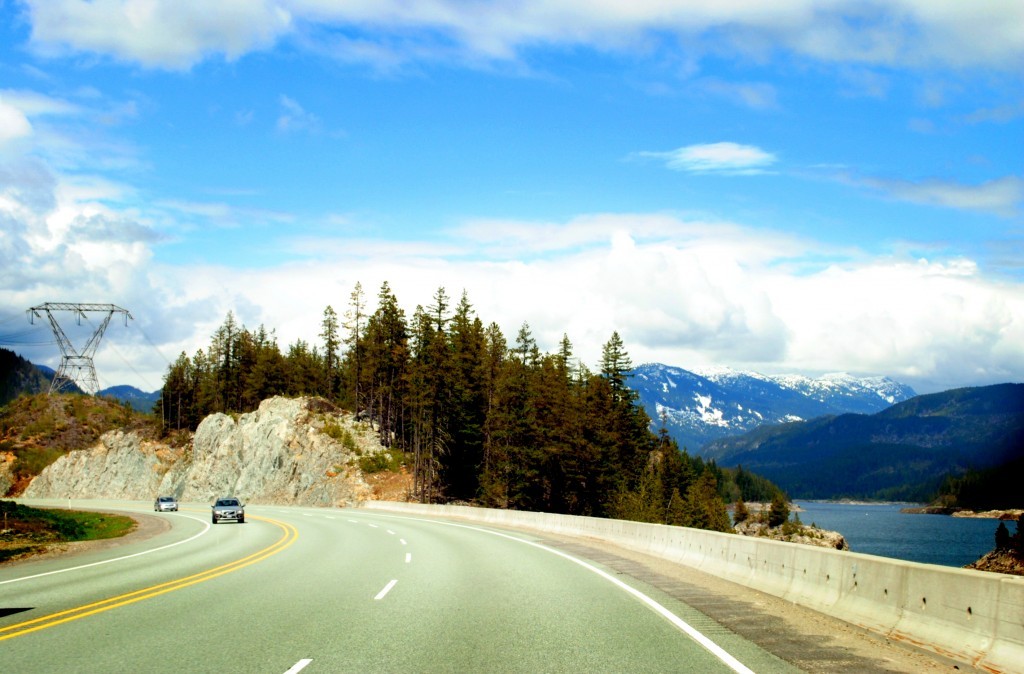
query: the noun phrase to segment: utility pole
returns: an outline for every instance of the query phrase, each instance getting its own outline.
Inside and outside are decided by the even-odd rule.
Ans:
[[[61,392],[75,383],[88,394],[95,395],[99,388],[93,357],[112,316],[116,313],[123,314],[125,326],[132,317],[129,311],[112,304],[78,303],[48,303],[28,309],[30,323],[34,323],[34,318],[42,318],[43,313],[48,319],[62,353],[62,360],[51,383],[49,393]],[[69,311],[75,314],[77,325],[81,324],[86,312],[96,312],[105,314],[100,324],[95,330],[80,352],[75,347],[59,324],[53,313],[57,311]]]

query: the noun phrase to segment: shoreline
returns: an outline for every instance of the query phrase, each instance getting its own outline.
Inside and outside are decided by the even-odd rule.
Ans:
[[[982,511],[976,511],[954,507],[932,506],[923,506],[919,507],[909,507],[901,509],[901,512],[908,514],[929,514],[944,515],[959,518],[982,519],[992,519],[1006,521],[1016,521],[1024,514],[1024,510],[1018,509],[1002,509]]]

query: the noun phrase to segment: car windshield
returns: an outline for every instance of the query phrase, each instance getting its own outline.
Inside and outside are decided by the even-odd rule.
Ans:
[[[223,506],[238,506],[238,501],[235,499],[221,499],[217,501],[216,505]]]
[[[174,499],[170,497],[161,497],[159,500],[162,502],[173,502]]]

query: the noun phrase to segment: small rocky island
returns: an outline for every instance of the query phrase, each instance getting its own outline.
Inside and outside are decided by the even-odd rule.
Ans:
[[[747,536],[765,537],[769,539],[840,550],[850,550],[849,546],[844,536],[838,532],[821,529],[814,525],[804,525],[799,518],[799,510],[779,497],[769,504],[737,502],[733,509],[733,528],[736,533]]]

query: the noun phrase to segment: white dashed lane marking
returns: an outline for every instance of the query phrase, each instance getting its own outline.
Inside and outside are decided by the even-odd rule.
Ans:
[[[398,582],[398,579],[393,579],[373,598],[376,600],[380,600],[384,598]]]

